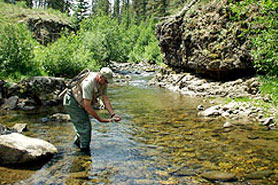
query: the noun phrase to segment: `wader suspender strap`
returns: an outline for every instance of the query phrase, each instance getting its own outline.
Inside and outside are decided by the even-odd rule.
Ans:
[[[68,85],[67,86],[58,96],[59,97],[65,96],[64,95],[67,91],[68,90],[73,88],[79,85],[80,85],[81,82],[89,75],[90,71],[90,70],[86,68],[87,69],[82,70],[79,74],[69,81]],[[76,82],[75,84],[71,84],[75,82]]]

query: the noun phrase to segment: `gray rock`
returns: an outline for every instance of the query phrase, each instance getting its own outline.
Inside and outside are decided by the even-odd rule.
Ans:
[[[19,84],[14,85],[8,89],[9,93],[10,94],[8,95],[21,97],[21,99],[19,103],[22,109],[26,106],[48,105],[56,105],[60,103],[61,103],[61,98],[58,97],[58,94],[64,89],[66,85],[65,83],[65,79],[61,78],[50,77],[44,76],[34,76],[36,77],[31,77],[23,80],[18,83]]]
[[[14,165],[19,164],[36,162],[40,162],[48,159],[56,153],[57,153],[57,148],[53,145],[43,140],[29,137],[17,133],[14,133],[6,135],[1,135],[0,138],[0,164],[7,165]]]
[[[216,105],[217,106],[213,106],[205,110],[198,113],[198,115],[206,117],[216,117],[221,115],[220,110],[220,106]]]
[[[14,129],[16,132],[21,133],[24,131],[27,131],[27,124],[20,124],[18,123],[16,124],[11,128]]]
[[[17,96],[12,96],[8,98],[6,102],[5,100],[5,102],[1,107],[1,109],[8,110],[6,109],[11,110],[12,110],[16,108],[18,100],[19,100],[19,97]]]

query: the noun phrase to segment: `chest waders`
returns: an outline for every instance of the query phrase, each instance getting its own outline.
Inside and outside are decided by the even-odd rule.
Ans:
[[[88,113],[85,110],[76,99],[73,95],[72,90],[71,90],[73,87],[69,87],[71,88],[66,89],[64,93],[63,106],[64,104],[65,110],[69,113],[72,123],[73,123],[76,135],[75,143],[82,149],[88,149],[90,144],[91,138],[91,132],[92,128]],[[86,74],[86,77],[82,78],[74,87],[81,86],[80,85],[80,84],[87,76]]]

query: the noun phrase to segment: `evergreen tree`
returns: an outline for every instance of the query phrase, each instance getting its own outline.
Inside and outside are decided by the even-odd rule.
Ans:
[[[132,3],[132,11],[133,11],[135,16],[137,19],[137,24],[139,24],[141,20],[145,20],[146,16],[147,16],[146,13],[147,0],[133,0]]]
[[[74,10],[74,16],[76,19],[76,24],[79,24],[84,18],[88,17],[89,13],[89,5],[87,1],[85,0],[78,0],[77,5],[77,7],[73,8]]]
[[[91,3],[91,13],[92,15],[96,14],[96,10],[97,0],[92,0]]]
[[[120,0],[115,0],[114,2],[113,13],[113,17],[118,18],[119,20],[120,12]]]
[[[130,0],[123,0],[122,5],[121,16],[125,23],[127,29],[129,27],[131,20],[131,18],[130,13],[131,15],[130,8]]]
[[[32,8],[33,6],[33,1],[31,0],[26,0],[26,3],[27,7]]]
[[[65,12],[67,11],[65,6],[67,5],[68,1],[69,0],[47,0],[47,6],[48,8],[52,8],[58,10],[62,11],[60,12]]]
[[[170,0],[159,0],[157,1],[149,1],[147,5],[147,15],[151,17],[163,17],[170,14],[168,12]]]
[[[95,8],[94,6],[95,11],[94,14],[100,15],[104,14],[105,15],[110,15],[111,11],[110,13],[110,4],[109,0],[95,0],[95,6],[94,4]]]

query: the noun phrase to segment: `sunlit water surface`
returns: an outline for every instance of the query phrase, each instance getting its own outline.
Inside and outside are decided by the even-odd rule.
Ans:
[[[55,122],[41,123],[40,118],[63,111],[62,107],[57,107],[50,109],[42,109],[36,112],[14,112],[0,118],[1,123],[11,127],[16,123],[27,123],[29,130],[25,135],[43,139],[55,145],[59,151],[48,163],[38,169],[27,168],[13,169],[5,167],[0,167],[0,180],[4,184],[111,184],[216,184],[202,178],[200,174],[210,171],[222,171],[235,173],[238,180],[229,184],[278,184],[278,155],[277,148],[278,140],[277,131],[268,131],[254,123],[248,123],[234,122],[235,127],[226,129],[221,128],[226,120],[216,119],[207,119],[198,117],[196,107],[203,102],[203,99],[184,96],[161,89],[147,87],[149,76],[133,75],[133,80],[127,85],[114,85],[109,88],[109,95],[116,113],[122,116],[122,121],[117,123],[99,123],[92,119],[93,130],[90,154],[82,153],[73,145],[74,131],[71,123],[59,123]],[[104,117],[109,115],[105,111],[98,111]],[[216,182],[222,184],[224,182]]]

